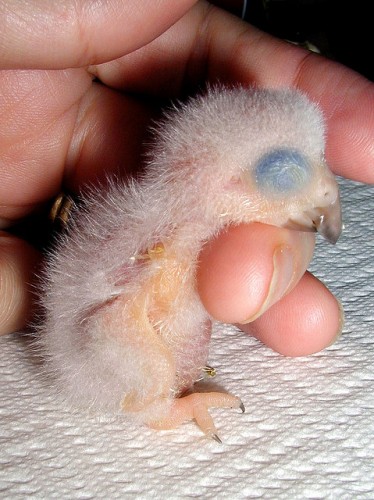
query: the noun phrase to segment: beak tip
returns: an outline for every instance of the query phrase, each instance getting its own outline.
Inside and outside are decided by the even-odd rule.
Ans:
[[[325,212],[322,212],[320,216],[318,221],[315,221],[315,225],[317,232],[323,236],[326,240],[332,244],[336,244],[342,232],[342,228],[343,228],[341,212],[340,203],[335,203],[328,208],[330,209]]]
[[[340,208],[339,206],[339,210],[331,211],[329,216],[322,215],[316,223],[315,221],[315,226],[318,233],[322,236],[330,243],[334,245],[339,239],[342,232],[343,225],[341,215]]]
[[[334,245],[335,245],[340,237],[341,233],[341,231],[337,232],[332,231],[323,233],[320,231],[318,232],[330,243]]]
[[[301,231],[310,231],[317,232],[330,243],[334,245],[336,244],[342,232],[343,227],[341,209],[339,201],[339,200],[324,208],[318,207],[310,211],[304,212],[300,219],[295,218],[291,218],[282,226],[285,227]]]

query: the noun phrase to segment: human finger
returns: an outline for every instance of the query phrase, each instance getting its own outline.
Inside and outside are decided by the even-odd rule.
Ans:
[[[92,79],[85,71],[78,70],[52,71],[0,71],[0,89],[2,105],[2,112],[0,122],[0,149],[2,153],[0,159],[0,224],[3,229],[15,220],[26,215],[58,192],[64,176],[66,157],[74,130],[82,97],[91,85]]]
[[[296,356],[307,355],[320,350],[334,342],[341,332],[343,323],[343,312],[339,302],[320,281],[305,270],[312,256],[315,238],[309,233],[301,233],[255,223],[231,228],[206,245],[201,254],[199,270],[197,276],[199,293],[204,306],[215,319],[230,323],[238,323],[242,330],[254,336],[274,350],[288,356]]]
[[[318,352],[335,342],[342,332],[344,317],[343,311],[339,302],[325,286],[316,278],[307,272],[293,290],[252,323],[240,326],[242,330],[254,336],[274,350],[286,356],[303,356]]]
[[[34,0],[27,2],[23,0],[6,0],[0,3],[0,68],[5,69],[14,68],[57,69],[79,67],[114,59],[148,43],[174,23],[194,4],[197,0],[161,0],[157,2],[150,0],[137,1],[107,0],[98,0],[94,2],[87,0],[68,0],[61,2],[52,2],[48,0]]]
[[[304,273],[312,257],[314,246],[314,235],[258,223],[253,223],[229,228],[207,244],[201,252],[197,274],[198,292],[207,311],[217,320],[229,323],[247,323],[252,322],[261,315],[293,288]]]
[[[91,67],[92,71],[106,84],[127,91],[140,91],[151,95],[176,96],[186,93],[206,81],[215,81],[272,87],[294,86],[306,93],[312,100],[321,106],[327,122],[327,138],[326,155],[331,168],[338,174],[366,182],[374,182],[374,85],[359,74],[341,65],[264,33],[231,15],[204,2],[200,2],[178,22],[151,43],[135,52],[114,62]]]
[[[63,188],[77,192],[83,184],[102,181],[111,174],[126,176],[139,166],[141,155],[141,147],[152,112],[151,106],[135,97],[125,95],[94,82],[85,70],[72,69],[63,71],[0,71],[0,86],[3,102],[1,123],[0,146],[2,153],[0,161],[0,227],[4,228],[33,211],[55,195]]]
[[[33,275],[39,262],[40,256],[38,252],[28,243],[20,239],[0,231],[0,335],[12,332],[24,327],[31,314],[32,308],[32,295],[31,284],[33,280]]]

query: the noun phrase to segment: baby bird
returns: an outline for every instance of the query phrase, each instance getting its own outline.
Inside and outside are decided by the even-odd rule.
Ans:
[[[57,243],[46,267],[43,301],[45,316],[40,342],[49,367],[63,393],[74,403],[113,412],[122,411],[156,429],[172,428],[193,418],[205,434],[218,440],[217,431],[207,409],[213,407],[236,407],[245,410],[239,398],[219,392],[191,393],[194,383],[200,379],[207,361],[212,321],[201,302],[196,289],[196,273],[199,255],[203,245],[227,226],[256,221],[274,225],[319,232],[334,244],[342,231],[338,186],[324,159],[324,124],[320,110],[298,91],[288,89],[272,90],[215,87],[166,114],[155,133],[153,151],[142,179],[125,184],[112,183],[109,188],[87,194],[84,206],[74,212],[68,228]]]

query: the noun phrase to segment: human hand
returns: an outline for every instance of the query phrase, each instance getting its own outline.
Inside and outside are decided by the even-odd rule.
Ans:
[[[327,159],[337,173],[369,182],[374,179],[370,169],[373,159],[373,85],[345,68],[266,35],[204,2],[182,1],[165,0],[160,4],[115,1],[96,3],[94,12],[83,2],[58,6],[35,0],[32,6],[12,3],[13,16],[4,16],[11,8],[3,4],[0,8],[0,23],[5,24],[0,31],[1,66],[10,70],[0,72],[0,86],[3,103],[0,145],[2,155],[0,195],[1,199],[0,214],[3,228],[34,210],[59,192],[62,186],[76,192],[85,182],[103,178],[104,173],[121,171],[122,176],[134,171],[139,167],[141,146],[149,120],[156,110],[158,101],[187,94],[205,81],[235,82],[268,86],[297,86],[323,107],[328,122]],[[250,325],[251,332],[274,349],[292,355],[313,352],[329,344],[338,333],[341,321],[338,303],[320,282],[304,272],[312,254],[314,239],[309,235],[258,224],[232,229],[206,246],[201,257],[199,289],[204,304],[212,315],[221,320],[235,322],[251,319],[261,308],[270,286],[275,248],[285,243],[293,250],[292,286],[302,277],[297,288]],[[37,252],[26,242],[4,234],[0,249],[0,273],[3,290],[0,299],[1,328],[4,333],[23,327],[30,308],[30,298],[24,282],[31,281],[32,269],[39,259]],[[92,81],[94,74],[101,82]]]

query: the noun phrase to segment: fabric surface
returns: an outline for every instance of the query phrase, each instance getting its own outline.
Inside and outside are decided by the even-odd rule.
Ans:
[[[246,414],[233,410],[212,410],[223,445],[207,440],[192,422],[175,430],[158,432],[132,424],[124,419],[73,412],[62,405],[41,376],[42,369],[22,334],[0,338],[0,498],[67,498],[71,499],[122,498],[311,498],[354,499],[374,498],[374,405],[373,270],[374,228],[372,222],[374,203],[374,188],[346,181],[341,181],[345,231],[335,248],[319,239],[311,270],[331,288],[344,304],[346,322],[342,337],[336,344],[322,352],[308,357],[293,359],[279,355],[232,327],[220,324],[216,327],[211,346],[210,364],[218,370],[213,383],[241,397],[246,407]]]

